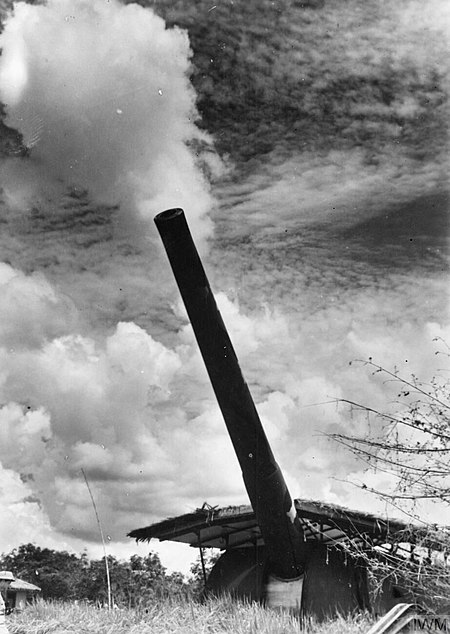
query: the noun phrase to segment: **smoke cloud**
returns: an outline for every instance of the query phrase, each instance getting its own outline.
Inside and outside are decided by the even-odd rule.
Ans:
[[[23,133],[25,145],[30,147],[34,173],[26,175],[35,187],[46,192],[57,184],[81,190],[87,189],[97,202],[117,204],[150,217],[162,209],[182,205],[199,221],[198,234],[205,236],[211,228],[206,215],[212,203],[198,157],[209,144],[209,138],[194,125],[198,117],[195,104],[195,93],[189,82],[191,53],[187,33],[179,29],[166,29],[164,21],[152,12],[134,4],[125,6],[114,0],[76,0],[50,0],[46,4],[33,6],[18,2],[6,22],[0,41],[3,52],[0,65],[0,98],[7,106],[7,124]]]

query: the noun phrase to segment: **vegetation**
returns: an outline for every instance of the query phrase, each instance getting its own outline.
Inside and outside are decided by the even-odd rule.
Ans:
[[[107,587],[104,560],[88,560],[86,553],[79,556],[63,551],[58,551],[27,544],[0,556],[0,568],[13,572],[15,576],[39,586],[44,600],[82,601],[100,605],[108,605]],[[127,561],[119,561],[113,556],[108,557],[113,603],[120,607],[135,608],[164,597],[178,597],[193,598],[198,597],[203,587],[202,570],[199,562],[192,565],[192,573],[188,578],[178,572],[168,573],[156,553],[150,553],[145,557],[134,555]],[[206,565],[211,566],[211,558],[206,558]]]
[[[147,604],[143,609],[107,610],[85,605],[40,602],[28,607],[23,613],[9,616],[8,626],[11,634],[67,634],[72,633],[83,634],[87,633],[104,634],[173,634],[218,634],[224,632],[236,634],[298,634],[300,631],[305,634],[359,634],[367,631],[370,624],[370,618],[360,615],[349,619],[339,618],[322,624],[306,623],[302,628],[298,619],[287,613],[263,608],[256,604],[243,604],[227,598],[209,600],[203,603],[177,597]]]
[[[450,503],[450,476],[448,466],[448,458],[450,451],[450,383],[446,376],[435,376],[428,382],[423,382],[416,376],[404,377],[396,370],[390,371],[370,360],[363,363],[373,374],[394,387],[396,396],[390,411],[381,411],[353,401],[340,400],[350,406],[353,415],[361,414],[369,420],[368,432],[361,436],[337,433],[331,434],[331,438],[352,452],[367,465],[367,470],[388,476],[387,481],[392,483],[392,489],[382,489],[362,483],[361,487],[372,492],[407,516],[410,521],[410,527],[399,539],[399,543],[394,545],[379,560],[368,557],[368,561],[380,584],[387,577],[397,576],[401,579],[404,586],[414,589],[416,597],[435,608],[450,609],[450,570],[447,553],[450,549],[450,528],[442,527],[427,519],[430,505],[438,504],[440,509]],[[445,356],[450,356],[446,349]]]
[[[250,604],[226,597],[199,600],[203,585],[203,569],[200,560],[193,564],[190,577],[186,578],[179,573],[167,574],[156,553],[151,553],[146,557],[132,556],[128,562],[118,561],[114,557],[109,558],[115,609],[108,610],[104,560],[89,561],[85,554],[80,556],[26,544],[0,557],[0,568],[11,570],[21,578],[38,584],[42,589],[42,597],[21,612],[13,612],[7,617],[9,634],[66,634],[73,633],[118,634],[179,634],[232,632],[236,634],[288,634],[302,632],[306,634],[358,634],[367,631],[371,620],[368,614],[345,618],[341,617],[319,624],[313,621],[303,622],[290,613],[265,608],[255,603]],[[204,558],[206,572],[216,560],[216,554],[206,552]]]
[[[232,632],[236,634],[293,634],[301,631],[305,634],[358,634],[367,631],[371,620],[368,614],[345,618],[341,617],[319,624],[313,621],[303,622],[291,614],[232,599],[228,596],[199,600],[203,585],[203,572],[200,560],[193,564],[188,579],[179,573],[167,574],[156,553],[151,553],[146,557],[132,556],[127,563],[109,557],[114,604],[115,608],[108,611],[104,560],[89,561],[84,553],[80,556],[38,547],[28,543],[0,557],[0,568],[11,570],[20,578],[39,584],[43,591],[41,598],[21,612],[13,612],[7,617],[9,634],[67,634],[71,633],[120,634],[187,634]],[[205,570],[209,570],[216,558],[216,554],[206,552],[204,558]]]

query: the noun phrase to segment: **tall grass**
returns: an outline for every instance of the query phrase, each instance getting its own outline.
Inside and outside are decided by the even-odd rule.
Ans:
[[[259,605],[240,603],[225,597],[218,599],[211,599],[202,604],[185,599],[167,600],[150,605],[146,608],[131,610],[109,610],[86,605],[78,605],[67,603],[54,603],[41,601],[27,607],[23,612],[9,616],[8,628],[11,634],[67,634],[71,633],[120,634],[216,634],[226,632],[234,634],[292,634],[301,632],[305,634],[357,634],[366,632],[370,625],[370,619],[362,614],[351,618],[339,618],[320,624],[312,622],[301,624],[297,618],[287,613],[263,608]]]

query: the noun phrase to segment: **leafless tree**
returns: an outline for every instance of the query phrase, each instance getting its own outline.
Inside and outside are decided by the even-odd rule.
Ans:
[[[396,390],[395,400],[386,412],[348,399],[339,399],[338,403],[349,408],[352,413],[364,415],[369,421],[368,431],[360,436],[342,433],[332,433],[329,437],[349,450],[371,470],[386,473],[393,484],[391,490],[382,490],[363,483],[354,484],[375,494],[408,516],[408,528],[403,536],[397,536],[396,543],[387,544],[380,553],[367,550],[358,553],[366,557],[380,587],[387,576],[399,578],[401,584],[410,589],[412,594],[438,607],[443,607],[445,600],[450,601],[450,567],[446,558],[450,550],[450,528],[429,522],[421,511],[424,505],[433,503],[443,508],[450,504],[450,379],[445,374],[449,371],[442,367],[428,383],[413,375],[405,377],[395,369],[391,371],[369,359],[357,362],[382,381],[391,383]],[[435,353],[448,360],[450,350],[443,340],[439,340],[444,349]]]

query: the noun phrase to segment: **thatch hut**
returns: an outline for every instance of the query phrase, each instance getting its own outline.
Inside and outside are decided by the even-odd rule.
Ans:
[[[10,572],[4,572],[4,574],[8,576],[11,581],[8,588],[4,590],[6,609],[9,610],[21,610],[37,596],[41,592],[41,588],[33,584],[16,577]]]

